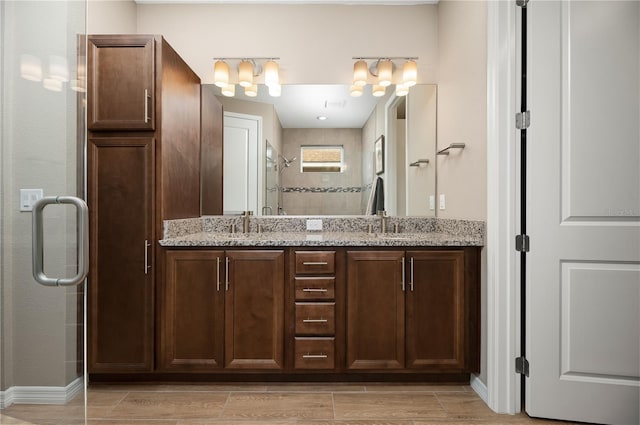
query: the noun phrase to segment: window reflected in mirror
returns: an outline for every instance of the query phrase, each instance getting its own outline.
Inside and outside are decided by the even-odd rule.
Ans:
[[[339,173],[343,171],[344,155],[344,150],[343,146],[301,146],[300,158],[302,158],[301,165],[301,172],[337,172]]]

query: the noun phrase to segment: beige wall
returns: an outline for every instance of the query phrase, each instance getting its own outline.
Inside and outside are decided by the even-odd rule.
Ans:
[[[153,4],[137,6],[137,32],[163,34],[169,42],[202,79],[203,83],[212,83],[213,57],[250,57],[279,56],[283,84],[348,84],[352,81],[353,56],[419,56],[419,83],[433,82],[437,58],[437,7],[432,5],[405,6],[285,5],[165,5]]]
[[[88,0],[87,24],[88,34],[135,34],[137,31],[137,22],[136,18],[137,14],[136,3],[132,0]]]
[[[487,61],[486,55],[487,35],[487,6],[485,1],[460,1],[444,0],[439,3],[438,44],[438,99],[437,142],[439,150],[454,142],[465,142],[465,150],[453,150],[449,156],[437,156],[437,183],[438,193],[446,195],[446,210],[437,210],[438,217],[482,220],[486,220],[487,203],[486,198],[486,143],[487,101],[486,97]],[[481,368],[480,381],[487,383],[487,327],[486,312],[487,303],[486,278],[487,274],[486,249],[482,251],[481,300]]]
[[[487,20],[486,3],[478,1],[454,1],[447,0],[439,2],[438,45],[438,120],[437,145],[441,150],[453,142],[464,142],[467,147],[463,150],[452,150],[450,156],[438,156],[437,168],[438,176],[438,193],[446,195],[446,210],[438,210],[438,216],[444,218],[474,219],[481,220],[486,219],[486,74],[487,63],[486,56]]]

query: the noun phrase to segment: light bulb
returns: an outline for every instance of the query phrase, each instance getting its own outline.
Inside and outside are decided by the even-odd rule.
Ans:
[[[249,87],[253,85],[253,71],[254,71],[252,62],[247,61],[241,61],[238,67],[239,71],[238,78],[239,76],[239,84],[243,87]]]
[[[408,60],[403,66],[403,84],[407,87],[414,86],[417,82],[417,66],[416,62],[412,60]]]
[[[268,86],[268,91],[270,96],[273,97],[280,97],[281,95],[282,86],[279,84],[275,85],[272,85]]]
[[[266,62],[264,67],[265,77],[265,85],[270,87],[273,85],[279,85],[279,68],[276,62],[270,60]]]
[[[26,54],[22,54],[20,60],[20,74],[22,78],[27,80],[34,81],[42,81],[42,71],[41,60],[37,57],[32,55]]]
[[[235,96],[235,87],[237,87],[233,84],[229,84],[224,87],[223,87],[221,91],[223,95],[227,97],[231,97]]]
[[[402,84],[397,84],[396,87],[395,92],[396,96],[406,96],[409,92],[409,88],[407,85],[400,83]]]
[[[229,67],[227,63],[223,61],[216,61],[214,65],[214,84],[219,87],[223,88],[228,85],[229,81]]]
[[[353,97],[358,97],[362,96],[363,92],[363,86],[353,85],[351,85],[350,90],[350,95]]]
[[[353,85],[360,86],[365,86],[367,82],[368,72],[367,63],[363,60],[359,60],[354,64]]]
[[[374,97],[380,97],[384,96],[386,91],[386,87],[379,85],[373,85],[372,89],[372,93]]]
[[[246,87],[245,88],[245,95],[249,97],[256,97],[258,93],[258,88],[256,84],[253,84],[253,85]]]
[[[378,64],[378,85],[385,87],[390,86],[392,81],[393,63],[389,60],[381,60]]]

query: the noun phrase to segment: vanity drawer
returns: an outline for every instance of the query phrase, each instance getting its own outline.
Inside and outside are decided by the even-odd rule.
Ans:
[[[335,369],[335,343],[334,338],[296,338],[295,339],[295,369]]]
[[[335,277],[295,277],[295,296],[296,300],[332,300],[335,296]]]
[[[335,303],[295,303],[295,332],[299,335],[331,335],[335,334]]]
[[[296,274],[328,274],[335,273],[335,251],[295,251],[295,270]]]

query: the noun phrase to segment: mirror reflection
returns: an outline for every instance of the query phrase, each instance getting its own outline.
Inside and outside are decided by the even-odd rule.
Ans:
[[[224,214],[233,214],[249,209],[257,215],[353,215],[374,214],[382,204],[389,215],[410,216],[435,216],[434,202],[436,190],[435,155],[436,149],[436,85],[415,85],[406,96],[398,97],[390,90],[384,97],[374,97],[367,86],[362,97],[351,97],[347,85],[283,85],[281,97],[269,97],[267,87],[259,87],[258,96],[249,98],[240,93],[232,98],[223,96],[217,87],[211,86],[222,103],[224,110]],[[303,150],[315,147],[341,148],[341,165],[338,173],[333,165],[323,170],[320,165],[312,172],[308,172],[312,162]]]

